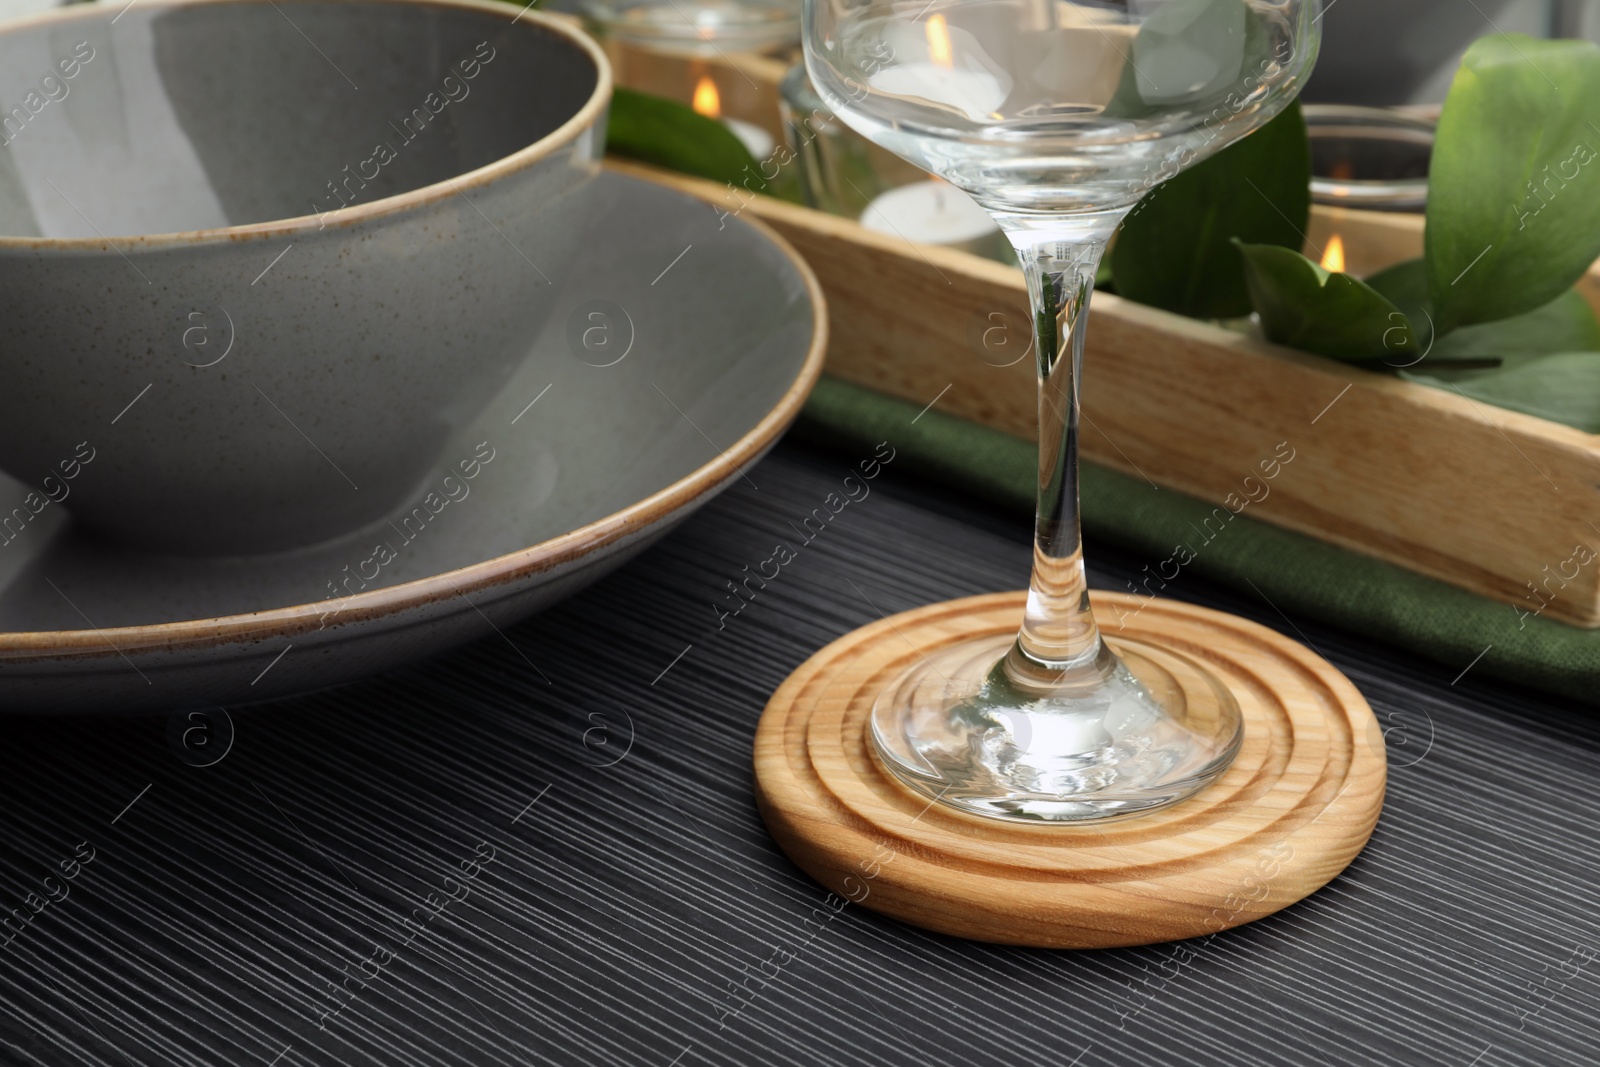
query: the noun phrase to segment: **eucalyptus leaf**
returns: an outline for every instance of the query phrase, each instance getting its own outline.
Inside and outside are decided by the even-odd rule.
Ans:
[[[1441,113],[1430,169],[1425,242],[1429,286],[1437,331],[1521,315],[1545,305],[1573,285],[1600,254],[1600,49],[1592,43],[1508,35],[1481,38],[1466,52]]]
[[[1343,273],[1330,273],[1295,251],[1275,245],[1240,245],[1248,290],[1267,337],[1274,342],[1343,361],[1359,363],[1406,359],[1419,349],[1407,318],[1390,300],[1360,280]]]
[[[1492,405],[1530,414],[1592,433],[1600,433],[1600,352],[1585,351],[1507,357],[1501,366],[1488,370],[1437,370],[1430,373],[1407,370],[1398,372],[1406,379],[1457,392]]]
[[[1297,102],[1260,129],[1207,160],[1171,178],[1146,195],[1124,223],[1111,254],[1112,275],[1119,295],[1192,317],[1229,318],[1247,314],[1251,307],[1240,255],[1232,240],[1299,249],[1309,215],[1310,154],[1306,126]]]
[[[721,122],[702,116],[688,107],[665,98],[617,87],[611,102],[607,131],[606,151],[684,173],[728,183],[759,193],[766,188],[757,162],[741,141]]]

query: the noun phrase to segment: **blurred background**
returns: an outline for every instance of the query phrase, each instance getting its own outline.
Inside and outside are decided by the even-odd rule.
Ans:
[[[1600,42],[1600,0],[1336,0],[1325,2],[1323,51],[1303,97],[1307,102],[1384,106],[1438,104],[1443,101],[1460,58],[1472,40],[1492,32],[1521,33],[1539,37],[1585,38]]]
[[[1304,98],[1309,102],[1381,106],[1437,104],[1442,101],[1460,56],[1473,39],[1495,31],[1546,37],[1581,37],[1600,42],[1600,0],[1334,0],[1324,4],[1324,49]],[[59,6],[60,0],[0,0],[0,21]],[[579,0],[545,0],[544,8],[578,12]]]
[[[1600,42],[1600,0],[1336,0],[1325,4],[1323,53],[1304,99],[1310,102],[1384,106],[1441,103],[1453,72],[1469,41],[1490,32],[1516,32],[1542,37],[1582,37]],[[0,0],[0,19],[14,18],[59,5],[57,0]],[[545,0],[548,9],[578,11],[578,0]]]

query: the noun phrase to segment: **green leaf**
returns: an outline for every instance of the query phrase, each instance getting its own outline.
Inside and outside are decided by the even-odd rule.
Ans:
[[[1330,273],[1297,252],[1274,245],[1241,245],[1249,294],[1269,340],[1328,357],[1356,363],[1405,358],[1418,349],[1409,321],[1394,303],[1358,279],[1343,273]]]
[[[1504,360],[1515,357],[1600,350],[1600,324],[1586,300],[1576,290],[1569,290],[1545,306],[1521,316],[1459,329],[1441,338],[1428,355],[1428,362],[1492,360]]]
[[[1095,292],[1115,292],[1115,288],[1112,282],[1112,272],[1109,256],[1097,265],[1094,283]]]
[[[1208,99],[1239,81],[1244,66],[1249,8],[1240,0],[1171,0],[1156,6],[1141,26],[1131,45],[1132,56],[1125,73],[1131,73],[1141,101],[1152,108],[1171,108]]]
[[[758,192],[765,190],[757,161],[734,134],[720,122],[700,115],[685,105],[660,97],[619,87],[614,90],[607,127],[606,151],[691,175],[726,182]]]
[[[1543,306],[1571,287],[1600,254],[1600,48],[1593,43],[1564,40],[1541,41],[1516,34],[1481,38],[1466,53],[1443,108],[1431,163],[1425,239],[1429,286],[1438,331],[1520,315]]]
[[[1530,414],[1592,433],[1600,433],[1600,352],[1588,351],[1506,357],[1502,366],[1489,370],[1440,370],[1429,373],[1403,370],[1399,373],[1406,379],[1457,392],[1492,405]]]
[[[1260,129],[1207,160],[1177,175],[1148,193],[1124,223],[1111,254],[1112,273],[1119,295],[1192,317],[1229,318],[1247,314],[1251,306],[1240,256],[1232,241],[1299,249],[1309,215],[1310,153],[1305,123],[1297,102]]]
[[[1367,285],[1388,299],[1414,322],[1422,318],[1420,339],[1424,340],[1431,332],[1425,324],[1433,316],[1425,260],[1420,258],[1401,262],[1369,276],[1365,280]]]
[[[1413,324],[1419,345],[1431,367],[1446,363],[1473,363],[1493,365],[1510,356],[1538,355],[1600,349],[1600,324],[1586,300],[1576,290],[1569,290],[1537,310],[1505,320],[1456,329],[1430,343],[1433,313],[1428,293],[1425,261],[1417,259],[1400,263],[1365,279],[1367,284],[1397,306]],[[1398,359],[1388,361],[1397,366],[1410,366]]]
[[[1148,117],[1177,109],[1205,111],[1231,89],[1249,91],[1243,84],[1246,69],[1257,69],[1268,48],[1259,17],[1244,0],[1169,0],[1156,6],[1140,26],[1129,47],[1129,61],[1123,65],[1118,86],[1103,110],[1106,117],[1131,119]],[[1111,46],[1123,51],[1113,40]]]

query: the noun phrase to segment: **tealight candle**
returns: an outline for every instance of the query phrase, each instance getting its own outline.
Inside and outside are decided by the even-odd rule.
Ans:
[[[901,63],[881,70],[871,76],[869,82],[874,90],[899,96],[916,97],[958,109],[975,122],[987,122],[1008,96],[1009,88],[991,73],[918,61]]]
[[[736,136],[756,160],[763,161],[770,157],[775,147],[775,139],[760,127],[752,123],[729,117],[724,117],[719,120]]]
[[[770,157],[775,147],[775,139],[762,128],[744,120],[723,116],[720,93],[714,80],[708,75],[701,75],[692,96],[692,109],[699,114],[718,121],[734,134],[757,161],[765,161]]]
[[[919,182],[886,192],[874,199],[860,218],[862,225],[870,229],[921,243],[957,247],[980,254],[988,254],[996,242],[999,228],[988,213],[961,190],[941,180]]]

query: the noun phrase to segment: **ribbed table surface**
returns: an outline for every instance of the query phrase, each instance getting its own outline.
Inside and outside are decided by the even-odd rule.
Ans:
[[[0,933],[0,1062],[108,1065],[740,1065],[1391,1065],[1535,1067],[1600,1060],[1597,727],[1586,713],[1367,643],[1184,575],[1166,593],[1243,614],[1310,643],[1356,681],[1389,733],[1388,805],[1367,851],[1326,890],[1270,919],[1186,945],[1075,953],[1007,949],[933,936],[850,906],[806,922],[827,896],[777,852],[753,809],[749,749],[764,700],[789,672],[820,646],[883,613],[1026,583],[1028,527],[889,467],[806,544],[796,529],[862,458],[786,443],[723,496],[631,565],[553,611],[465,648],[363,684],[232,713],[236,739],[223,760],[200,768],[175,757],[164,718],[8,719],[1,761],[0,910],[30,913]],[[735,616],[729,588],[783,542],[797,553]],[[1148,562],[1090,543],[1095,583],[1116,589]]]

